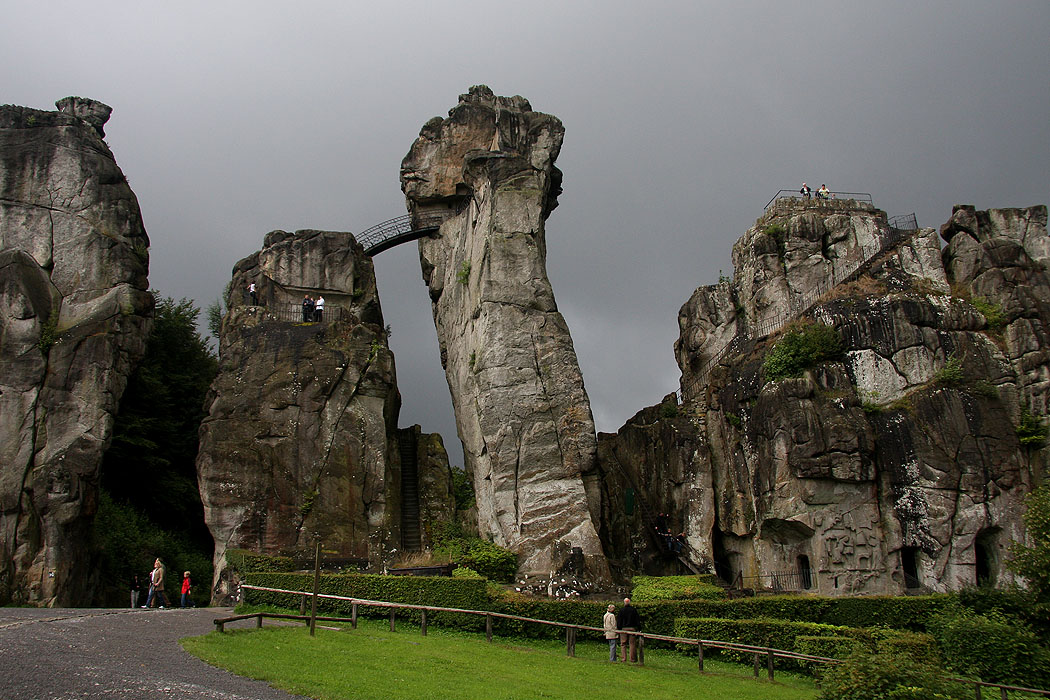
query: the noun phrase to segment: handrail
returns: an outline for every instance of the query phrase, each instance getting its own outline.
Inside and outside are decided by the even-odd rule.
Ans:
[[[455,209],[435,210],[403,215],[375,224],[354,237],[363,246],[367,255],[373,255],[401,243],[417,239],[435,232],[443,222],[459,211]]]
[[[833,192],[829,191],[830,199],[846,201],[845,200],[865,201],[870,204],[874,204],[870,193],[845,192]],[[805,198],[801,195],[800,190],[788,189],[780,189],[774,197],[765,205],[764,210],[768,210],[771,205],[780,198],[796,198],[802,201],[809,201],[809,198]],[[813,189],[812,196],[813,200],[821,200],[817,195],[817,191]]]
[[[640,641],[639,661],[644,664],[644,641],[648,639],[698,647],[700,654],[699,670],[703,671],[703,648],[708,647],[754,654],[755,678],[759,675],[759,658],[763,655],[767,657],[768,678],[773,681],[773,658],[778,658],[822,664],[838,664],[844,660],[805,654],[797,652],[730,642],[645,633],[638,631],[617,630],[617,634],[637,637]],[[352,623],[356,628],[356,605],[417,610],[423,613],[421,632],[426,635],[426,612],[450,612],[527,622],[563,628],[567,630],[567,645],[571,656],[575,655],[575,631],[606,632],[603,628],[537,619],[495,612],[370,600],[329,594],[316,594],[320,598],[350,602],[355,605],[353,618],[346,618],[327,616],[315,616],[315,620]],[[949,676],[944,676],[945,680],[974,686],[980,699],[980,687],[999,688],[1004,699],[1008,690],[1050,697],[1050,690],[1038,689]],[[310,616],[260,612],[217,618],[213,621],[218,632],[223,632],[226,623],[247,619],[256,618],[258,627],[262,626],[263,618],[310,621]],[[245,589],[288,594],[312,597],[312,592],[265,587],[242,584],[240,588]],[[486,634],[491,642],[491,624],[486,624]],[[393,611],[390,618],[393,631]]]

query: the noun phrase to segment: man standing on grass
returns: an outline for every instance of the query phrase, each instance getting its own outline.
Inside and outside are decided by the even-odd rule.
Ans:
[[[620,632],[635,632],[640,630],[641,622],[637,609],[631,605],[630,598],[624,598],[624,606],[620,611],[617,620]],[[620,644],[621,648],[621,661],[627,662],[628,645],[631,663],[637,662],[637,636],[632,634],[621,634]]]

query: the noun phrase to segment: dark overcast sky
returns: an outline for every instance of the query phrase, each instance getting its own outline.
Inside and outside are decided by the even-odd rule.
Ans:
[[[573,336],[599,431],[614,431],[636,411],[676,389],[680,375],[673,356],[678,310],[697,286],[718,282],[719,270],[731,273],[730,248],[779,189],[826,183],[834,191],[868,192],[889,215],[916,212],[921,225],[939,227],[957,202],[988,208],[1045,204],[1050,198],[1050,2],[623,2],[619,1],[441,2],[78,2],[6,2],[0,28],[0,102],[47,109],[67,94],[96,98],[114,107],[106,138],[139,199],[151,243],[150,281],[163,295],[194,298],[203,308],[220,295],[235,262],[259,248],[268,230],[314,228],[356,232],[405,212],[398,176],[400,162],[427,118],[445,114],[471,85],[486,84],[501,96],[519,94],[565,123],[566,137],[558,164],[564,172],[564,193],[547,226],[549,276]],[[416,247],[410,244],[377,255],[375,266],[403,398],[401,423],[443,433],[454,463],[461,460]]]

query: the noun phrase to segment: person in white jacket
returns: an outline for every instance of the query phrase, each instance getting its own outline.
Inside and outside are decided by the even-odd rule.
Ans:
[[[616,651],[618,634],[617,631],[617,622],[615,612],[615,605],[609,604],[606,612],[603,617],[603,624],[605,632],[605,636],[609,644],[610,650],[610,662],[616,662]]]

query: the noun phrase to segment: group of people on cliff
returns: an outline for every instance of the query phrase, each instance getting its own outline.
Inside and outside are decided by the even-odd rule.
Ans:
[[[166,570],[161,560],[157,558],[154,563],[154,569],[145,577],[149,583],[146,603],[140,607],[143,609],[158,607],[163,610],[170,605],[165,590],[165,576]],[[181,608],[195,607],[190,595],[192,591],[191,571],[184,571],[181,587]],[[142,587],[138,575],[133,575],[130,588],[130,599],[132,608],[136,608],[142,591]]]
[[[324,297],[320,295],[315,300],[307,294],[304,297],[302,304],[302,318],[304,323],[313,322],[319,323],[322,322],[325,303]]]
[[[605,633],[605,637],[609,644],[609,662],[616,662],[616,650],[618,641],[621,649],[621,661],[625,663],[628,659],[628,649],[630,661],[633,663],[638,661],[638,635],[629,633],[641,631],[641,619],[637,610],[631,603],[630,598],[624,598],[624,604],[618,614],[614,604],[609,604],[603,619],[603,626]]]
[[[822,184],[820,188],[817,190],[816,197],[819,199],[827,200],[833,197],[825,184]],[[812,194],[811,188],[804,181],[800,190],[803,199],[810,199]]]

